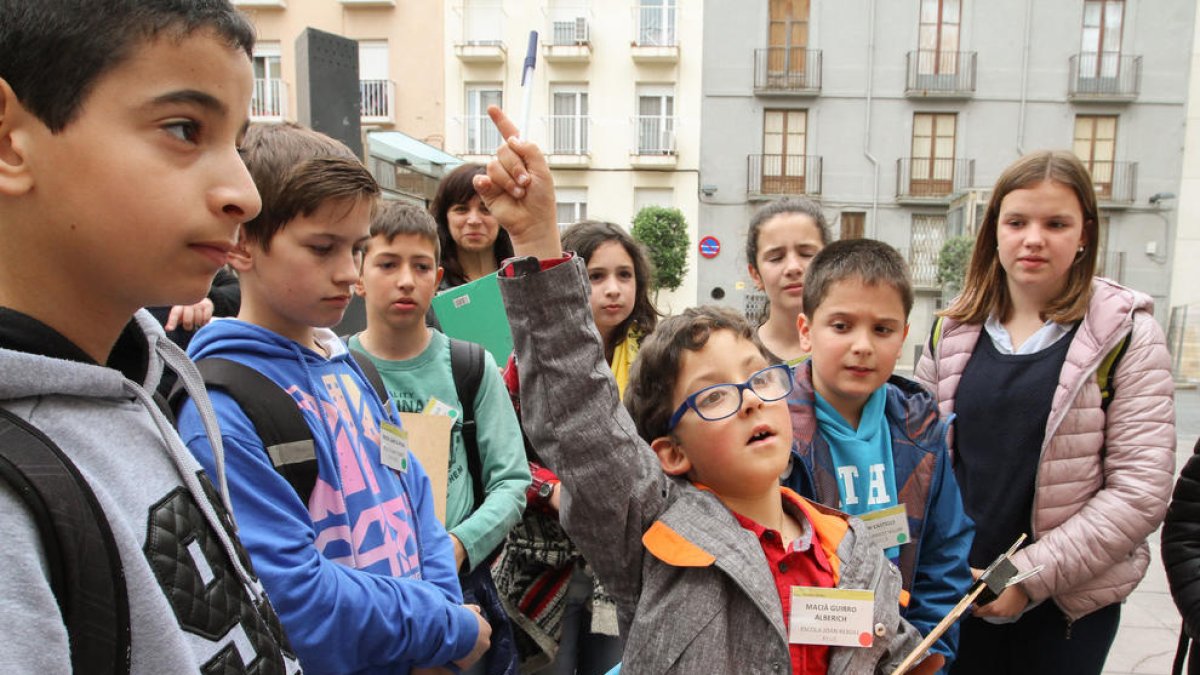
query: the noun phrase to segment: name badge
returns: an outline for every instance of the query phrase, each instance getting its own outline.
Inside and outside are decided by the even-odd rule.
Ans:
[[[869,590],[822,588],[793,586],[791,590],[791,607],[789,619],[789,642],[799,644],[856,647],[870,647],[873,643],[874,592]]]
[[[392,423],[384,422],[381,425],[382,434],[381,447],[381,460],[383,464],[402,473],[407,473],[409,465],[409,448],[407,440],[407,432]]]
[[[457,421],[460,414],[459,410],[440,400],[432,396],[422,410],[422,414],[429,415],[442,415],[450,417],[453,421]]]
[[[884,550],[910,542],[910,535],[905,505],[899,505],[866,513],[859,516],[866,526],[872,542],[879,548]]]

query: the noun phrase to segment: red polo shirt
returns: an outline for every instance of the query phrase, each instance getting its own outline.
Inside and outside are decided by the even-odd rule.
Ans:
[[[742,526],[756,535],[770,567],[783,609],[785,631],[790,621],[791,587],[797,586],[830,588],[834,586],[833,568],[817,540],[815,531],[797,502],[799,498],[789,490],[781,490],[785,511],[801,524],[808,537],[785,544],[777,530],[767,528],[739,514],[733,513]],[[826,675],[829,661],[829,647],[822,645],[807,645],[790,643],[789,647],[792,665],[792,672],[796,675]]]

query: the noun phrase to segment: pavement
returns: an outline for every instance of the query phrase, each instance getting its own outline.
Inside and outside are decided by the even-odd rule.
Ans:
[[[1171,598],[1160,554],[1160,529],[1150,537],[1152,560],[1147,575],[1124,604],[1118,633],[1103,670],[1104,675],[1148,674],[1165,675],[1171,672],[1181,624],[1180,615]],[[1200,391],[1195,388],[1181,388],[1176,390],[1177,462],[1176,474],[1185,464],[1200,433]]]

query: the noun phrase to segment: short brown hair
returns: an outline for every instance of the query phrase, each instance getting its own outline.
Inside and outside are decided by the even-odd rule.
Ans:
[[[326,135],[291,122],[278,124],[254,124],[249,127],[243,142],[243,153],[247,167],[261,196],[262,208],[258,216],[243,225],[243,235],[267,250],[275,234],[294,218],[311,215],[328,201],[369,199],[373,200],[381,193],[378,185],[361,161],[342,143]]]
[[[853,239],[833,242],[816,255],[809,264],[805,274],[802,302],[805,315],[811,319],[828,294],[833,284],[848,280],[859,280],[867,286],[887,285],[895,289],[901,296],[906,321],[914,303],[914,294],[907,265],[896,249],[881,241],[870,239]]]
[[[1006,168],[995,184],[968,268],[962,293],[942,315],[964,323],[981,324],[993,313],[1002,322],[1011,317],[1012,305],[1006,282],[1006,273],[1000,264],[997,246],[1000,209],[1003,199],[1015,190],[1032,188],[1046,180],[1060,184],[1071,190],[1078,199],[1083,219],[1083,233],[1086,249],[1071,267],[1064,292],[1050,302],[1043,312],[1043,319],[1061,323],[1077,321],[1084,316],[1091,297],[1091,281],[1096,269],[1099,217],[1094,188],[1088,170],[1072,152],[1057,150],[1043,150],[1024,156]]]
[[[669,433],[668,424],[674,411],[673,392],[680,375],[680,367],[684,350],[695,351],[702,349],[714,331],[729,330],[738,337],[751,341],[767,357],[754,329],[744,316],[732,309],[713,305],[704,305],[686,309],[683,313],[663,319],[654,333],[645,339],[634,363],[623,400],[640,436],[648,443]]]
[[[418,235],[433,245],[435,265],[440,262],[440,247],[436,223],[424,208],[408,202],[388,201],[380,205],[372,219],[369,232],[371,238],[382,235],[389,244],[399,235]],[[368,251],[370,245],[368,240],[367,247]]]

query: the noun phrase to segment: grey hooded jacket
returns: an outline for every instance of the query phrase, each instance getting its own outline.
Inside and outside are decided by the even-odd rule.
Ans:
[[[663,473],[654,453],[640,437],[621,403],[587,304],[590,291],[581,259],[575,258],[543,272],[500,280],[519,365],[523,425],[539,455],[564,483],[560,520],[617,603],[620,631],[626,639],[622,673],[787,673],[791,668],[781,601],[760,543],[713,494]],[[840,563],[839,587],[875,590],[875,639],[871,648],[832,648],[829,674],[891,672],[921,638],[898,614],[899,572],[871,544],[860,521],[814,505],[827,518],[835,518],[844,533],[835,550]],[[657,547],[664,538],[678,545]]]
[[[97,497],[118,546],[129,602],[131,637],[130,672],[137,674],[233,672],[256,668],[259,673],[297,674],[301,669],[288,652],[281,628],[231,528],[226,508],[151,396],[166,361],[176,371],[193,398],[205,401],[210,439],[219,448],[220,438],[199,374],[147,311],[138,312],[113,351],[136,381],[117,369],[87,362],[65,338],[27,316],[0,308],[0,328],[21,343],[17,349],[0,347],[0,405],[40,429],[72,460]],[[6,634],[0,646],[0,673],[69,673],[71,669],[67,630],[49,583],[40,537],[25,503],[4,482],[0,484],[0,620]]]

